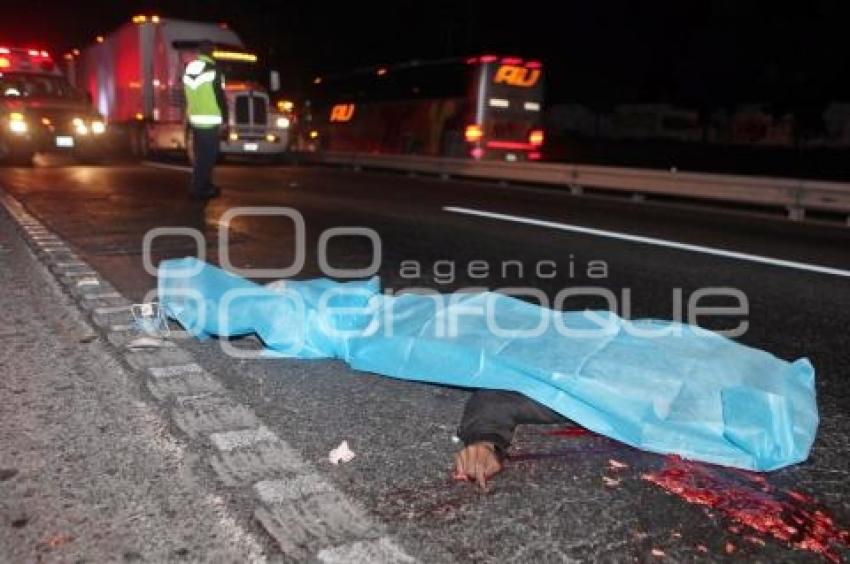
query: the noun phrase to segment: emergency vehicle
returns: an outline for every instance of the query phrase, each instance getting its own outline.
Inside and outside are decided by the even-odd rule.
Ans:
[[[543,70],[540,61],[491,55],[412,62],[365,68],[342,74],[314,77],[302,104],[300,125],[302,149],[316,151],[344,151],[411,154],[514,161],[541,160],[544,140],[542,125],[543,87]]]
[[[186,65],[197,57],[199,44],[206,39],[215,45],[213,57],[224,77],[229,119],[223,130],[225,134],[220,146],[222,155],[278,155],[287,150],[290,120],[270,104],[269,91],[258,80],[258,56],[246,48],[237,34],[224,24],[197,22],[143,15],[139,15],[110,34],[98,37],[72,61],[77,84],[91,95],[96,108],[104,115],[109,126],[123,134],[134,154],[144,157],[152,152],[172,151],[191,154],[191,136],[187,121],[184,88],[182,78]],[[273,70],[269,76],[272,89],[279,89],[279,75]]]
[[[63,75],[48,52],[40,49],[0,46],[0,160],[17,164],[31,164],[34,153],[42,151],[69,151],[79,157],[92,158],[98,156],[106,129],[103,119],[94,110],[85,94],[73,87]]]

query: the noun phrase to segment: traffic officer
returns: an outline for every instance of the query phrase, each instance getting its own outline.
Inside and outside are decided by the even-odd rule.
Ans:
[[[208,39],[199,43],[197,58],[187,65],[183,77],[188,119],[193,143],[193,171],[190,195],[195,199],[206,199],[218,196],[220,190],[212,184],[212,174],[219,150],[219,141],[228,121],[228,109],[224,92],[224,80],[213,59],[213,45]]]

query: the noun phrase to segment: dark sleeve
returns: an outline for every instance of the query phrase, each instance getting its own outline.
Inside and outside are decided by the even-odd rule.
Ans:
[[[214,89],[218,106],[221,112],[224,124],[228,124],[228,107],[223,85],[223,75],[216,67],[216,79],[214,82]]]
[[[482,441],[492,442],[502,454],[510,445],[516,426],[520,424],[549,424],[567,422],[566,418],[546,407],[518,393],[498,390],[476,390],[467,402],[458,432],[459,438],[467,445]]]

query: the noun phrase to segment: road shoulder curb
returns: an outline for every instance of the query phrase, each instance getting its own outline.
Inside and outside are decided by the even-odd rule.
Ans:
[[[263,424],[252,409],[231,399],[221,381],[198,364],[191,353],[172,341],[158,349],[135,349],[127,346],[134,337],[142,335],[135,328],[131,308],[133,304],[84,260],[60,237],[48,229],[11,195],[0,191],[0,203],[15,222],[23,239],[55,279],[61,290],[71,296],[92,330],[103,336],[111,352],[129,369],[149,395],[145,400],[162,410],[174,431],[186,437],[189,448],[196,451],[206,469],[214,475],[220,488],[249,492],[254,504],[254,517],[287,559],[327,562],[415,562],[388,533],[384,525],[371,517],[366,510],[339,490],[285,441]]]

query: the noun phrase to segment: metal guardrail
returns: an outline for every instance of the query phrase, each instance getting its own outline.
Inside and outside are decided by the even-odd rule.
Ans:
[[[782,178],[735,175],[553,163],[515,163],[499,161],[485,161],[419,156],[338,152],[302,153],[306,161],[363,168],[373,168],[434,174],[443,176],[467,177],[562,186],[579,195],[584,188],[622,191],[637,194],[652,194],[686,198],[778,207],[786,209],[791,219],[804,220],[806,210],[815,210],[846,214],[850,225],[850,183]]]

